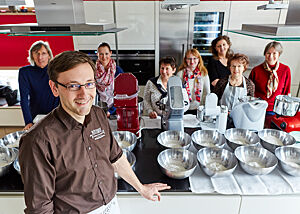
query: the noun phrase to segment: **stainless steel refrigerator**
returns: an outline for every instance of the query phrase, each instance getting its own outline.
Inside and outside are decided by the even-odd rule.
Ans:
[[[160,57],[171,56],[175,57],[178,67],[181,63],[187,49],[193,48],[197,48],[206,64],[211,56],[209,49],[212,40],[218,36],[222,34],[224,17],[224,12],[202,12],[196,11],[195,7],[188,5],[179,9],[175,9],[173,10],[169,8],[167,9],[160,7],[159,22],[159,38],[160,36],[159,44],[160,52],[159,50]]]

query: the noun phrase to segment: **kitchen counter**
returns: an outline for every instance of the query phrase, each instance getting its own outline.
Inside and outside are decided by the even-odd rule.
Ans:
[[[157,157],[160,152],[166,148],[157,143],[156,139],[161,131],[160,129],[142,129],[142,135],[133,151],[136,157],[135,173],[142,183],[148,183],[159,182],[166,183],[172,187],[168,192],[190,192],[190,187],[188,178],[180,180],[171,179],[162,173],[160,169],[157,161]],[[21,180],[21,176],[17,172],[11,164],[11,166],[8,174],[0,178],[0,192],[5,193],[23,193],[24,188]],[[118,192],[137,192],[129,184],[122,179],[118,179]],[[190,128],[185,131],[190,134],[197,129]]]

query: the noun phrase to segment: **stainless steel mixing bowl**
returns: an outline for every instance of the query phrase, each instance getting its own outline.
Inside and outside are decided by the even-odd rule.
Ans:
[[[135,169],[136,159],[136,158],[133,152],[131,152],[127,150],[123,150],[123,152],[127,158],[128,161],[130,165],[133,170]],[[122,178],[115,172],[115,177],[118,179]]]
[[[193,133],[191,137],[192,139],[193,144],[196,149],[199,150],[205,147],[219,148],[223,148],[225,146],[226,140],[224,136],[216,130],[198,130]]]
[[[114,131],[112,133],[115,139],[121,148],[126,150],[131,151],[135,148],[137,142],[137,138],[136,135],[131,132],[127,131]]]
[[[18,150],[14,148],[10,148],[0,147],[0,176],[1,176],[5,175],[8,171],[10,166],[15,160],[17,158]]]
[[[264,129],[260,131],[259,130],[258,135],[261,140],[261,143],[263,147],[274,153],[276,148],[280,147],[281,146],[293,145],[296,141],[294,137],[283,131],[272,129]]]
[[[26,131],[16,131],[18,132],[14,132],[7,135],[0,139],[0,147],[16,148],[19,147],[19,141],[21,137]]]
[[[197,159],[202,169],[208,176],[215,177],[222,177],[231,175],[235,169],[237,165],[237,160],[233,153],[232,153],[227,150],[219,148],[204,148],[200,150],[199,150],[197,154]]]
[[[224,135],[226,139],[229,146],[234,150],[238,147],[244,145],[252,145],[257,144],[261,141],[260,140],[256,133],[247,129],[232,128],[226,130]]]
[[[161,169],[164,174],[171,178],[178,179],[183,179],[189,177],[194,171],[197,165],[197,159],[195,154],[185,149],[167,149],[163,151],[158,155],[157,160]]]
[[[162,146],[169,148],[181,148],[188,149],[191,143],[191,139],[190,135],[184,132],[171,130],[170,130],[162,132],[158,135],[157,140]]]
[[[278,163],[278,161],[274,154],[264,148],[253,145],[249,146],[241,146],[237,148],[236,149],[234,153],[236,157],[239,161],[240,165],[245,172],[252,175],[263,175],[268,174],[274,170]]]
[[[281,146],[283,147],[279,147],[275,150],[275,154],[279,161],[281,168],[287,173],[293,176],[300,176],[300,148],[298,148],[290,146]]]

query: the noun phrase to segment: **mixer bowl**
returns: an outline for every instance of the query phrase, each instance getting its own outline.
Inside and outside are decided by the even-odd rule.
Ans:
[[[260,131],[259,130],[258,135],[261,140],[261,143],[263,147],[274,153],[276,148],[280,147],[281,146],[293,145],[296,141],[294,137],[293,137],[289,134],[283,131],[272,129],[264,129]]]
[[[256,133],[246,129],[231,128],[231,129],[226,130],[224,135],[227,140],[228,145],[234,150],[238,147],[244,145],[250,145],[257,144],[261,141],[260,140]]]
[[[6,175],[8,171],[10,166],[15,160],[16,159],[18,154],[18,150],[14,148],[8,148],[0,147],[0,176]]]
[[[19,147],[19,141],[21,137],[26,131],[16,131],[18,132],[14,132],[9,134],[5,136],[1,139],[0,140],[0,147],[15,148]]]
[[[224,136],[216,130],[198,130],[193,133],[191,137],[192,139],[193,144],[196,149],[199,150],[205,147],[222,148],[225,146],[226,140]]]
[[[157,160],[161,169],[164,174],[171,178],[178,179],[183,179],[189,177],[194,171],[197,165],[197,159],[195,154],[185,149],[167,149],[163,151],[158,155]]]
[[[167,148],[181,148],[188,149],[191,143],[191,139],[190,135],[184,132],[171,130],[170,130],[162,132],[158,135],[157,140],[161,145]]]
[[[237,160],[233,153],[229,152],[228,150],[217,148],[204,148],[200,150],[199,150],[197,154],[197,159],[202,169],[205,173],[206,174],[211,177],[223,177],[231,175],[235,169],[237,165]]]
[[[236,149],[234,153],[236,157],[239,161],[240,165],[245,172],[252,175],[264,175],[268,174],[274,170],[278,163],[277,159],[274,154],[265,149],[264,148],[253,145],[249,146],[241,146],[237,148]]]
[[[114,131],[112,133],[115,139],[121,148],[126,150],[131,151],[135,148],[137,142],[137,138],[136,135],[131,132],[127,131]]]
[[[275,154],[279,161],[281,168],[287,173],[293,176],[300,176],[300,148],[298,148],[290,146],[281,146],[283,147],[279,147],[275,150]]]
[[[300,102],[300,98],[295,97],[291,97],[287,95],[277,95],[275,99],[273,110],[276,114],[284,116],[295,116],[295,115],[299,110]]]

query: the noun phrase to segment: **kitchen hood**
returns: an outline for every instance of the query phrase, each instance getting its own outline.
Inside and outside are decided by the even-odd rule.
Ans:
[[[300,1],[298,0],[289,0],[287,15],[285,24],[243,24],[242,27],[241,31],[236,31],[228,30],[228,32],[230,32],[242,34],[255,37],[268,39],[272,39],[280,41],[298,41],[300,38]]]
[[[167,11],[172,11],[180,9],[189,8],[187,7],[198,5],[200,2],[200,0],[164,0],[161,4],[161,8],[164,9],[169,10]]]
[[[15,35],[81,35],[100,35],[106,33],[115,33],[125,29],[126,28],[116,28],[115,23],[86,23],[85,18],[83,0],[34,0],[35,9],[36,13],[37,23],[12,24],[8,25],[0,25],[0,30],[4,33]]]

